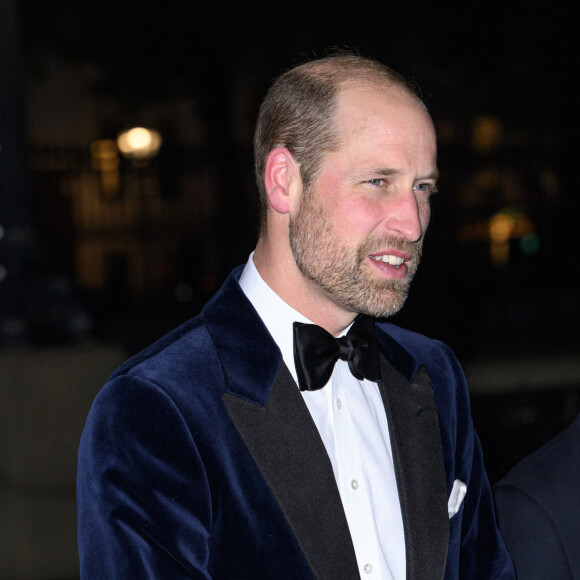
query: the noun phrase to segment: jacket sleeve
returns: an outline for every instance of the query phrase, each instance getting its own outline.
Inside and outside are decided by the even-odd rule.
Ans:
[[[573,576],[571,570],[557,526],[542,505],[520,488],[509,484],[500,484],[495,487],[494,491],[499,525],[508,548],[514,561],[518,578],[529,580],[544,580],[548,578],[557,578],[561,580],[572,580]]]
[[[122,580],[170,578],[174,580],[210,578],[207,569],[209,549],[208,541],[211,528],[211,500],[206,473],[191,433],[174,401],[159,387],[147,381],[121,376],[110,381],[99,394],[91,410],[81,439],[77,480],[78,522],[78,538],[82,580],[100,580],[107,578]]]
[[[435,390],[438,405],[448,480],[448,491],[450,493],[454,480],[458,479],[466,484],[467,492],[459,512],[450,519],[450,539],[446,579],[459,578],[494,580],[515,580],[515,574],[512,561],[496,523],[493,498],[484,465],[482,449],[473,425],[468,391],[463,371],[452,351],[443,344],[444,352],[436,374],[439,385]]]
[[[490,485],[484,467],[481,448],[477,435],[473,431],[473,458],[461,524],[461,546],[459,558],[460,566],[459,578],[505,580],[512,580],[516,578],[512,561],[496,523],[494,505]]]

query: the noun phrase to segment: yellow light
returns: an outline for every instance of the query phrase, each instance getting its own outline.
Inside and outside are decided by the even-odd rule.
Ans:
[[[117,140],[117,145],[122,154],[128,158],[136,160],[146,160],[152,158],[157,154],[162,143],[162,139],[160,133],[153,129],[149,129],[142,127],[136,127],[120,134]]]
[[[105,139],[107,140],[98,140],[93,142],[91,146],[92,164],[94,169],[102,171],[107,171],[117,169],[119,160],[117,148],[113,140]]]
[[[490,219],[489,230],[490,237],[493,242],[504,242],[510,239],[515,228],[515,221],[513,217],[502,213],[498,213]]]
[[[119,194],[119,158],[117,146],[113,140],[107,139],[94,141],[91,146],[92,164],[94,169],[100,173],[102,190],[106,198],[113,199]]]
[[[496,267],[502,267],[508,265],[510,253],[509,239],[523,239],[525,236],[534,235],[534,225],[526,215],[508,208],[496,214],[490,219],[489,224],[490,254],[492,262]]]

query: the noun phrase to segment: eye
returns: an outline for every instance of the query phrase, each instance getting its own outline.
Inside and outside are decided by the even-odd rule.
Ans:
[[[385,180],[381,178],[377,178],[375,179],[371,179],[366,181],[367,184],[377,187],[384,185],[385,181]]]
[[[435,184],[427,183],[418,183],[413,186],[413,189],[432,195],[438,192],[438,188]]]

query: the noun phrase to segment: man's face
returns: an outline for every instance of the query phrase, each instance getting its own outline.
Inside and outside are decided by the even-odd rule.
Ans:
[[[395,89],[390,92],[368,86],[346,89],[340,94],[336,119],[341,148],[337,151],[326,154],[316,181],[303,195],[299,210],[290,218],[290,243],[295,260],[302,274],[316,286],[319,292],[345,311],[366,314],[376,317],[391,316],[403,306],[411,280],[419,264],[424,236],[430,217],[430,195],[434,192],[437,175],[436,162],[436,139],[431,119],[423,108],[409,96]]]

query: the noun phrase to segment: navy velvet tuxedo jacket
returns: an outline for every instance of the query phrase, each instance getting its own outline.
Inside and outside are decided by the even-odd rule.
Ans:
[[[523,580],[543,580],[550,578],[561,580],[580,580],[580,414],[571,425],[549,442],[514,467],[494,488],[499,525],[515,564],[517,576]]]
[[[300,579],[349,580],[360,578],[352,542],[328,455],[302,397],[270,335],[238,284],[241,268],[234,271],[202,313],[123,365],[109,380],[94,402],[81,441],[78,472],[78,521],[81,576],[84,580],[123,579]],[[471,419],[466,383],[455,357],[445,345],[383,322],[376,322],[376,333],[382,352],[382,380],[380,387],[388,419],[406,542],[407,579],[514,579],[513,567],[495,523],[491,493]],[[448,497],[455,479],[467,483],[467,494],[458,513],[449,520],[447,509]]]

